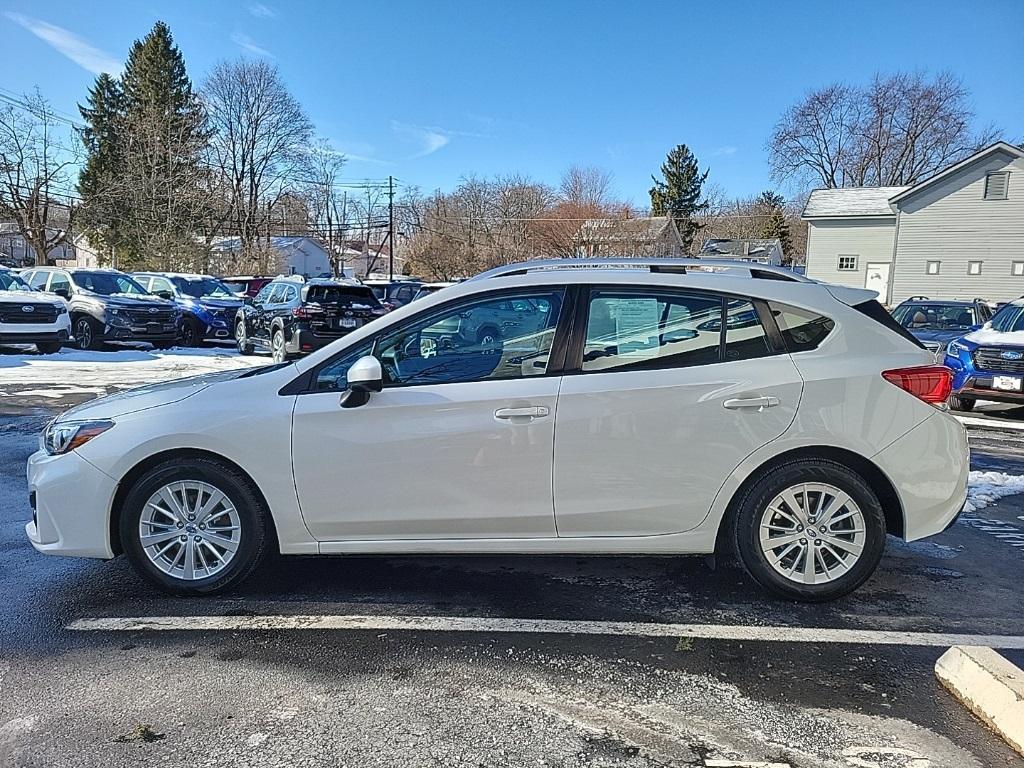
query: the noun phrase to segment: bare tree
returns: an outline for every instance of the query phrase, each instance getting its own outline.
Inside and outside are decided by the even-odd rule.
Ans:
[[[45,264],[47,254],[69,240],[71,227],[76,211],[70,198],[64,203],[57,203],[58,196],[64,196],[72,183],[71,172],[77,158],[72,147],[78,146],[38,92],[24,96],[24,107],[5,103],[0,111],[0,216],[14,221],[18,231],[35,253],[35,264]]]
[[[213,164],[226,179],[231,194],[229,224],[232,231],[239,236],[243,254],[251,259],[258,271],[266,271],[265,249],[256,249],[260,236],[268,236],[273,204],[298,184],[295,178],[304,168],[312,135],[312,125],[301,105],[286,88],[276,67],[266,62],[240,59],[216,64],[201,91],[213,131],[210,147]]]
[[[592,166],[572,166],[563,173],[559,185],[559,193],[562,201],[579,206],[600,208],[608,204],[610,200],[612,181],[612,175],[599,168]]]
[[[968,92],[961,80],[945,72],[930,78],[921,73],[888,75],[877,75],[867,87],[855,87],[836,83],[809,93],[801,102],[788,109],[776,126],[767,144],[773,177],[780,181],[810,182],[830,188],[869,185],[905,185],[917,183],[995,140],[999,133],[990,126],[976,132]]]
[[[319,139],[307,151],[304,172],[304,191],[308,209],[309,218],[313,231],[324,241],[333,257],[338,251],[343,241],[346,196],[338,187],[345,162],[344,155],[333,149],[325,139]]]

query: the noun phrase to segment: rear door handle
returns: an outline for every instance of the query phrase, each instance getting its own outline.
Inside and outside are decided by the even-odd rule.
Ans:
[[[549,415],[549,408],[545,406],[531,406],[529,407],[507,408],[497,409],[494,413],[496,419],[528,421]]]
[[[736,410],[741,409],[763,409],[779,405],[780,402],[778,398],[771,396],[757,396],[759,397],[735,398],[728,399],[723,402],[723,406],[728,409]]]

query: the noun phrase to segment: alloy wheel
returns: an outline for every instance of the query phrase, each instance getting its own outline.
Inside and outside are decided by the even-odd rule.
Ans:
[[[272,349],[272,355],[274,362],[283,362],[286,360],[285,349],[285,343],[283,333],[277,332],[273,334],[271,343]]]
[[[762,513],[759,528],[759,541],[762,552],[770,566],[785,578],[796,583],[817,585],[831,582],[851,570],[860,558],[866,543],[866,522],[862,511],[855,501],[841,489],[828,483],[800,483],[786,489],[777,495]]]
[[[232,501],[221,491],[211,484],[197,480],[172,481],[156,490],[147,501],[139,520],[139,536],[143,551],[153,565],[169,576],[184,581],[193,581],[216,575],[230,564],[239,548],[241,537],[241,518]]]
[[[88,320],[84,319],[79,320],[76,326],[76,337],[79,348],[84,350],[89,349],[92,345],[92,327]]]

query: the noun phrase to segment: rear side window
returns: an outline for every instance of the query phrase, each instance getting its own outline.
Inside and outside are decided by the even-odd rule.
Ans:
[[[811,311],[769,301],[769,307],[789,352],[793,353],[817,348],[834,328],[834,321]],[[902,330],[898,324],[878,305],[893,326]]]
[[[866,316],[879,323],[911,342],[920,348],[925,349],[924,345],[890,315],[878,301],[874,300],[870,300],[856,305],[852,307]]]

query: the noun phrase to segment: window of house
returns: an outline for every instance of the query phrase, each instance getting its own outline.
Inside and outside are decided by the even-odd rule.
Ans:
[[[838,271],[855,271],[857,268],[857,255],[839,255],[838,260]]]
[[[1024,276],[1024,261],[1013,261],[1011,268],[1011,274],[1014,276]]]
[[[980,275],[982,272],[982,261],[969,261],[967,271],[968,275]]]
[[[940,261],[928,261],[926,264],[926,274],[931,275],[938,275],[940,272]]]
[[[1004,170],[999,172],[990,172],[986,174],[984,192],[984,200],[1005,200],[1008,196],[1008,185],[1009,173]]]

